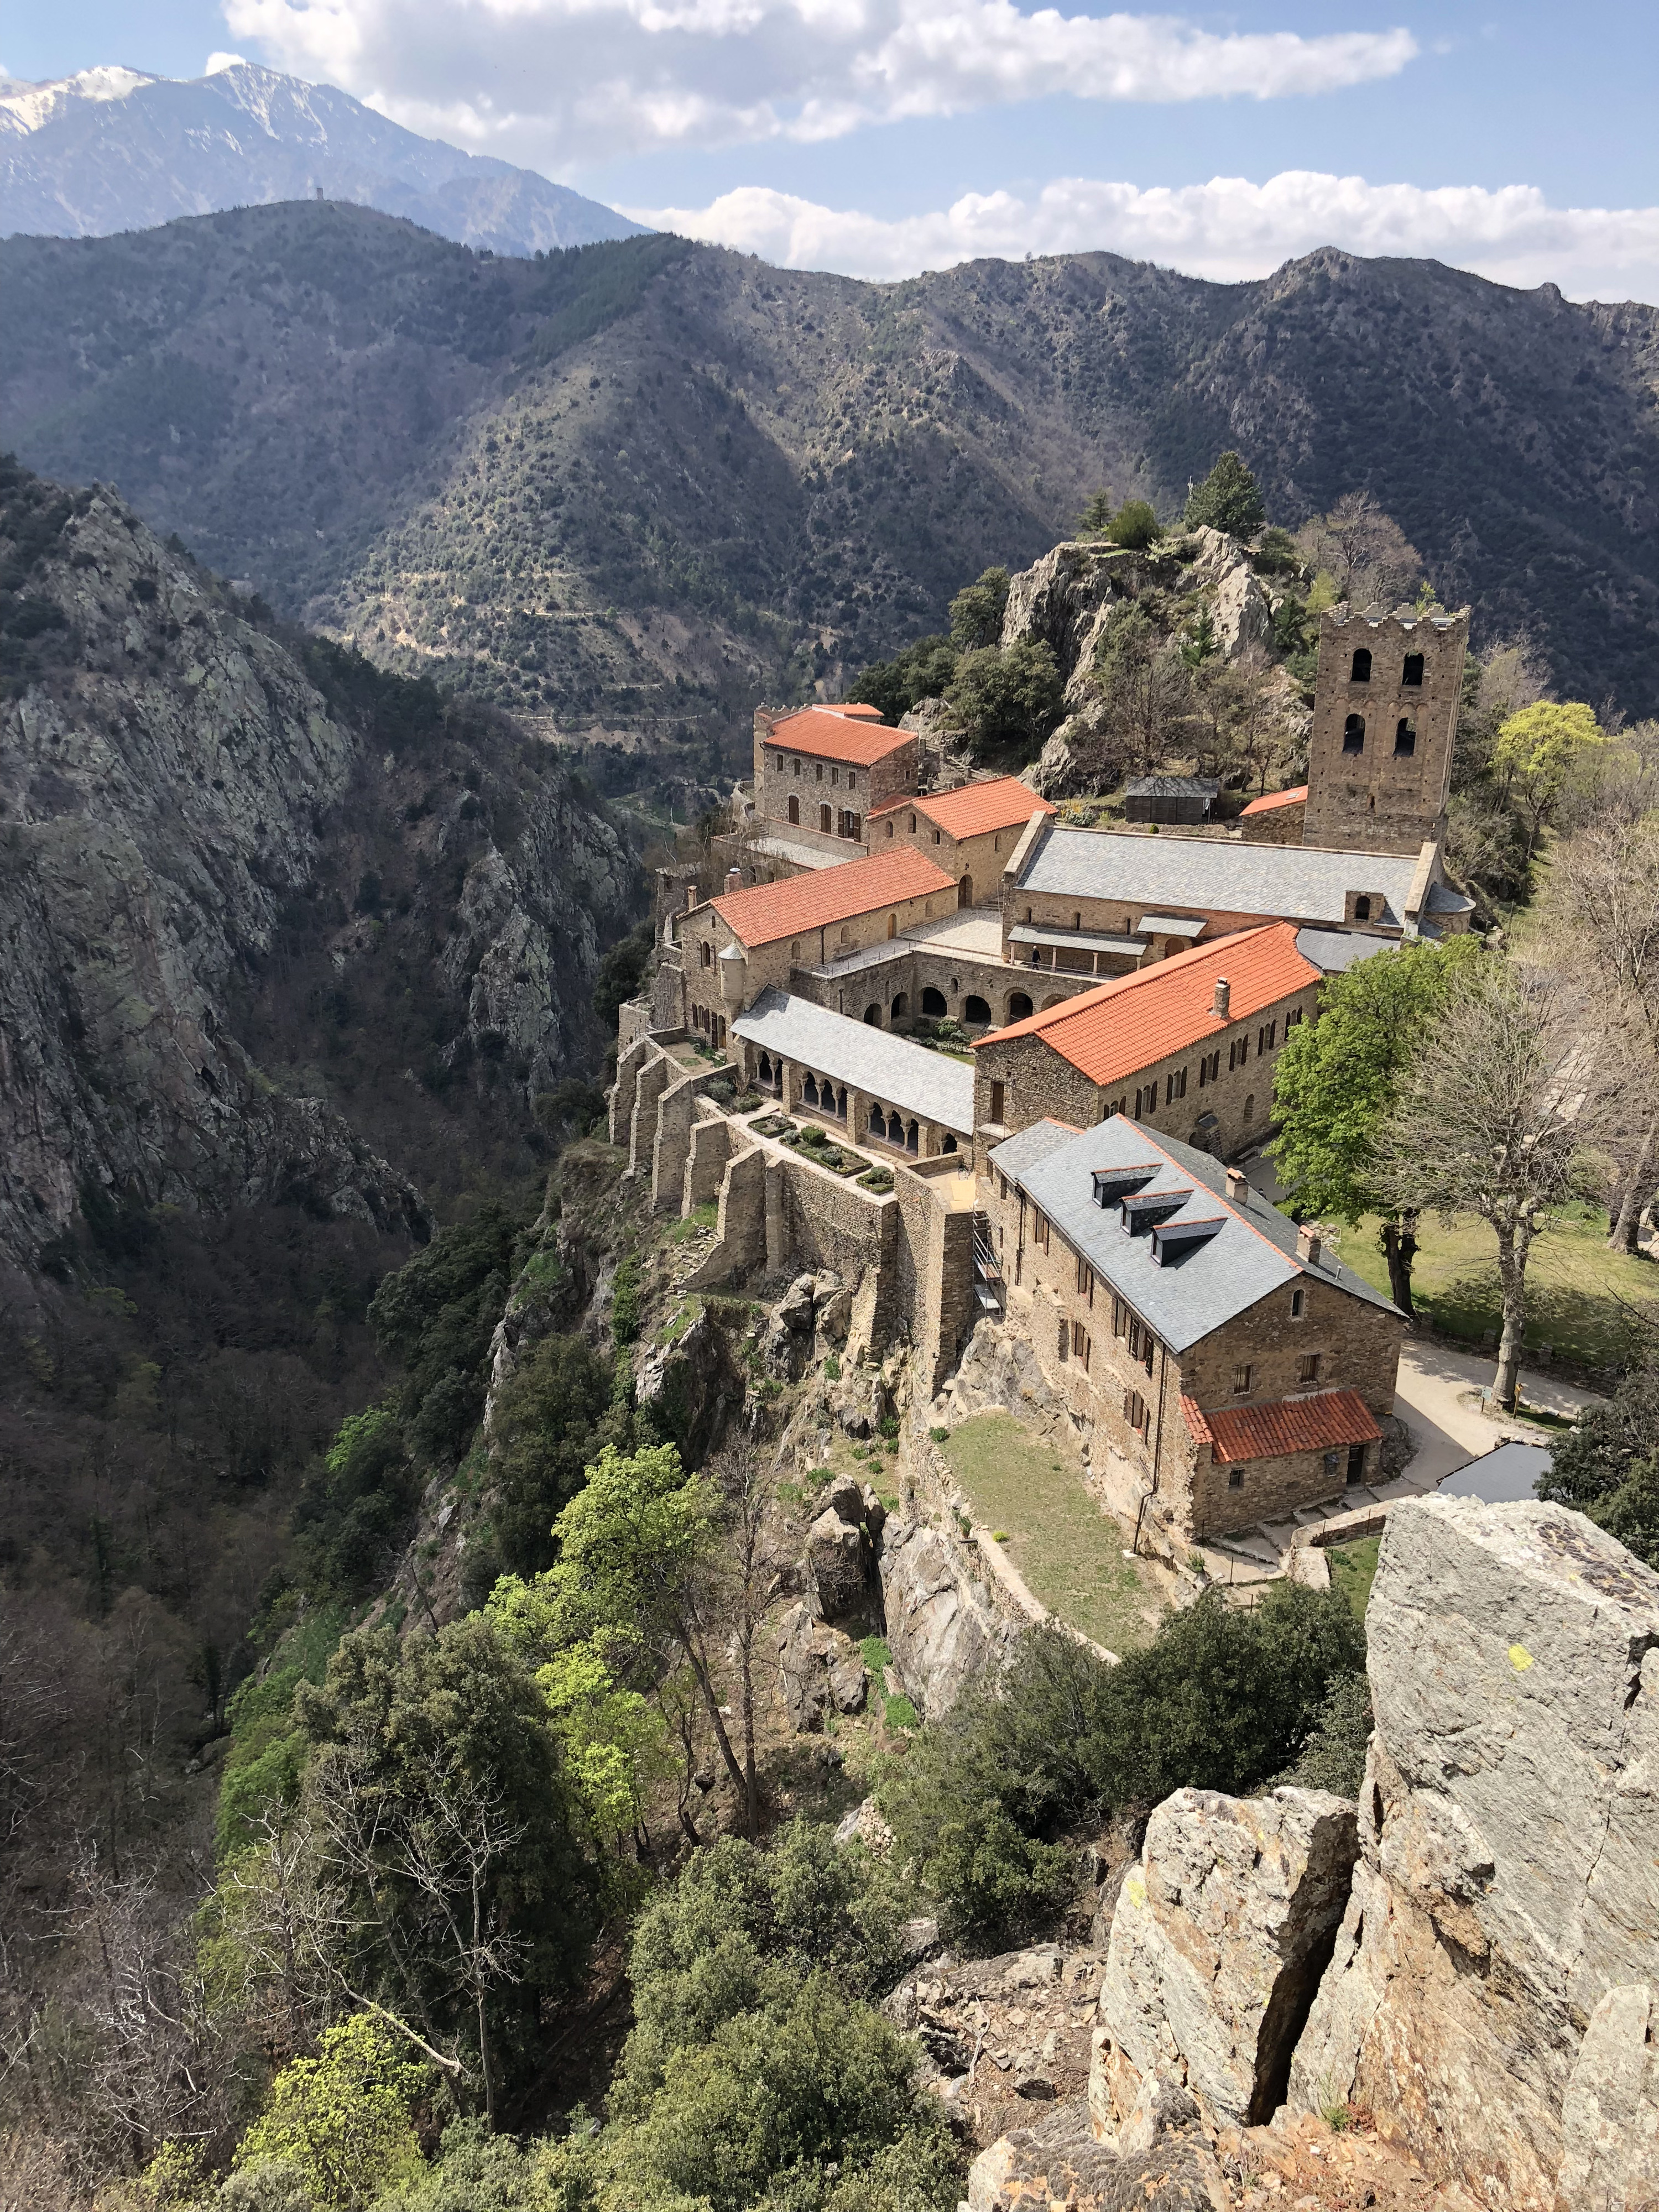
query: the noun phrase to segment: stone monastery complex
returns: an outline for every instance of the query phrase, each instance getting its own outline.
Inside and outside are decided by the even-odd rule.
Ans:
[[[1341,607],[1322,616],[1307,785],[1256,801],[1231,829],[1075,829],[1018,778],[1001,775],[934,789],[941,767],[921,738],[859,704],[756,714],[750,815],[719,896],[665,880],[652,995],[623,1008],[610,1133],[668,1212],[718,1203],[716,1241],[691,1286],[738,1286],[787,1271],[833,1269],[853,1291],[855,1338],[878,1349],[908,1340],[923,1389],[938,1392],[982,1322],[1022,1339],[1075,1425],[1091,1487],[1144,1544],[1169,1551],[1334,1500],[1376,1470],[1405,1322],[1385,1298],[1251,1188],[1237,1162],[1268,1135],[1275,1060],[1297,1024],[1316,1018],[1322,980],[1392,943],[1467,930],[1473,903],[1443,878],[1441,853],[1468,617],[1360,615]],[[1146,806],[1178,824],[1208,811],[1179,779],[1151,779]]]

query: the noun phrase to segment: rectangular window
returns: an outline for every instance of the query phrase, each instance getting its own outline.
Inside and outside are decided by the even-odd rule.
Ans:
[[[1229,1471],[1228,1479],[1229,1488],[1240,1488],[1243,1486],[1244,1477],[1243,1468],[1233,1468]]]
[[[1252,1366],[1247,1363],[1236,1365],[1232,1385],[1233,1394],[1237,1395],[1248,1395],[1251,1386]]]
[[[1127,1348],[1132,1358],[1138,1358],[1141,1356],[1142,1328],[1138,1319],[1130,1316],[1127,1326]]]
[[[1318,1380],[1321,1366],[1321,1355],[1316,1352],[1300,1354],[1297,1367],[1297,1379],[1300,1383],[1310,1383]]]
[[[1247,1063],[1249,1054],[1249,1040],[1247,1036],[1235,1040],[1229,1047],[1229,1067],[1231,1072]]]
[[[1088,1362],[1088,1338],[1081,1323],[1074,1321],[1072,1325],[1071,1334],[1071,1346],[1073,1358],[1086,1368]]]
[[[1123,1411],[1126,1423],[1133,1431],[1144,1433],[1148,1425],[1148,1410],[1145,1401],[1139,1393],[1131,1391],[1125,1394]]]
[[[1033,1229],[1033,1243],[1046,1253],[1050,1249],[1050,1237],[1049,1224],[1047,1217],[1039,1211],[1035,1213]]]
[[[1184,1067],[1172,1073],[1168,1077],[1166,1085],[1166,1103],[1172,1103],[1187,1095],[1188,1072]]]
[[[1293,1319],[1302,1318],[1304,1310],[1305,1291],[1299,1287],[1292,1291],[1291,1301],[1291,1315]]]
[[[1076,1285],[1078,1292],[1087,1299],[1091,1305],[1094,1279],[1091,1267],[1079,1255],[1076,1265]]]
[[[1006,1087],[1004,1082],[994,1080],[990,1085],[990,1120],[993,1124],[1000,1126],[1004,1124],[1006,1103]]]
[[[1126,1335],[1129,1323],[1128,1310],[1122,1299],[1114,1297],[1112,1325],[1115,1336],[1122,1337]]]

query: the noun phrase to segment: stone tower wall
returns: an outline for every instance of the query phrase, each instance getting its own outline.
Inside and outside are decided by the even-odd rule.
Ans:
[[[1321,618],[1303,843],[1308,847],[1412,854],[1443,836],[1455,729],[1468,642],[1468,615],[1366,617],[1343,607],[1328,611]],[[1364,720],[1364,750],[1357,754],[1345,750],[1345,732],[1351,714]],[[1408,757],[1396,752],[1396,734],[1402,718],[1415,725],[1415,748]],[[1352,673],[1355,653],[1362,650],[1372,657],[1369,680],[1354,681]],[[1422,655],[1422,683],[1411,686],[1402,681],[1407,658]]]

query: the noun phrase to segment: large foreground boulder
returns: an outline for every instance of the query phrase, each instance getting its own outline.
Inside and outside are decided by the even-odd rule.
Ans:
[[[1373,2111],[1379,2129],[1505,2212],[1631,2212],[1659,2200],[1652,1990],[1659,1984],[1659,1578],[1583,1516],[1559,1506],[1434,1498],[1400,1504],[1389,1522],[1366,1623],[1376,1729],[1359,1805],[1361,1856],[1333,1960],[1294,2057],[1290,2100],[1313,2111],[1344,2098]]]
[[[1284,2099],[1293,2049],[1343,1917],[1358,1845],[1353,1806],[1328,1794],[1287,1788],[1244,1801],[1204,1790],[1182,1790],[1163,1802],[1151,1818],[1140,1860],[1126,1875],[1114,1912],[1091,2082],[1091,2105],[1103,2140],[1145,2130],[1170,2093],[1191,2092],[1216,2124],[1255,2124],[1267,2121]]]
[[[968,1572],[956,1548],[943,1531],[899,1513],[889,1517],[883,1531],[878,1565],[887,1639],[902,1685],[925,1717],[935,1718],[949,1710],[969,1683],[1000,1672],[1014,1640],[1009,1626]]]

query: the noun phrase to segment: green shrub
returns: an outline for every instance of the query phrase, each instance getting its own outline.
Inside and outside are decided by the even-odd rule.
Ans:
[[[1002,1941],[1044,1921],[1069,1893],[1077,1857],[1068,1838],[1109,1814],[1143,1812],[1182,1785],[1246,1795],[1296,1759],[1318,1724],[1334,1684],[1363,1663],[1363,1631],[1340,1595],[1277,1583],[1254,1613],[1234,1612],[1213,1589],[1164,1623],[1152,1645],[1111,1668],[1056,1629],[1035,1630],[1024,1637],[999,1688],[973,1688],[918,1739],[903,1769],[882,1789],[883,1810],[951,1923],[979,1940]]]

